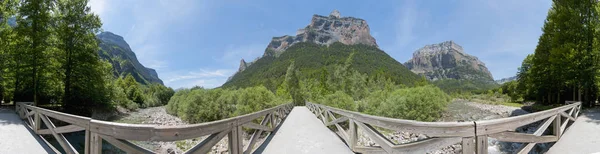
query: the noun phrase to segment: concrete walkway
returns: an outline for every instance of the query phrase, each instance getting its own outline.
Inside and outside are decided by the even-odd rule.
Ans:
[[[565,132],[556,144],[553,145],[547,153],[548,154],[583,154],[600,153],[600,109],[593,110],[589,110],[580,115],[570,128]]]
[[[257,150],[257,153],[274,154],[349,154],[353,153],[339,137],[335,133],[330,130],[305,107],[300,107],[296,106],[291,112],[280,127],[276,131],[273,137],[269,142],[265,141],[266,146],[263,151]]]
[[[39,136],[34,134],[15,113],[13,110],[8,109],[4,108],[0,108],[0,154],[35,154],[54,153],[39,137]]]

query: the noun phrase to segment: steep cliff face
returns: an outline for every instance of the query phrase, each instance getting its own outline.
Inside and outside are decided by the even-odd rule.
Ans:
[[[482,62],[476,57],[468,54],[464,52],[461,46],[452,41],[448,41],[437,44],[431,44],[419,49],[413,53],[413,57],[403,65],[410,69],[414,73],[426,76],[429,80],[452,79],[462,79],[484,81],[489,82],[493,82],[493,77],[483,62]]]
[[[287,35],[278,37],[273,37],[264,52],[263,57],[271,56],[274,57],[278,57],[287,49],[293,45],[302,42],[316,43],[316,44],[329,46],[337,41],[346,45],[354,45],[361,44],[371,46],[378,47],[375,39],[370,34],[370,29],[366,21],[362,19],[351,17],[341,17],[340,11],[334,10],[329,16],[313,15],[311,22],[304,28],[298,30],[296,36],[291,36]],[[258,58],[251,62],[245,62],[242,58],[238,71],[236,74],[244,70],[259,59]]]
[[[125,40],[121,36],[114,34],[110,32],[103,32],[97,35],[99,42],[100,50],[98,51],[101,58],[111,63],[113,67],[113,74],[118,77],[119,76],[124,76],[130,74],[135,78],[137,82],[144,84],[156,83],[163,84],[162,80],[160,80],[157,73],[154,69],[143,66],[137,59],[135,54]]]
[[[298,30],[296,36],[289,36],[287,35],[279,37],[273,37],[272,41],[269,44],[264,55],[262,56],[278,56],[288,48],[293,45],[300,42],[310,42],[322,45],[330,45],[335,42],[340,42],[347,45],[364,44],[364,45],[377,46],[375,39],[370,34],[370,29],[366,21],[362,19],[351,17],[341,17],[339,11],[335,10],[328,16],[313,15],[311,23],[304,28]]]

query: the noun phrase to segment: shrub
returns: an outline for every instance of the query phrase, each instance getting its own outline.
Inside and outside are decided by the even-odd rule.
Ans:
[[[360,101],[358,105],[358,111],[367,114],[376,115],[380,115],[379,111],[379,107],[389,96],[391,92],[387,90],[379,90],[369,94],[366,98]]]
[[[262,110],[275,106],[282,103],[282,99],[278,99],[273,93],[261,85],[260,87],[251,87],[243,89],[234,90],[224,89],[210,89],[197,88],[192,90],[186,89],[178,91],[170,100],[167,106],[167,112],[182,118],[182,119],[191,123],[198,123],[218,120],[240,115],[246,114]]]
[[[438,88],[433,86],[423,86],[419,87],[400,89],[393,92],[390,95],[379,107],[379,115],[394,118],[406,119],[422,121],[433,121],[441,117],[441,113],[445,110],[446,105],[450,102],[450,98],[448,95]]]
[[[321,103],[328,106],[338,108],[352,111],[356,111],[357,106],[352,97],[348,95],[341,91],[338,91],[332,94],[325,95],[323,99],[319,101]]]

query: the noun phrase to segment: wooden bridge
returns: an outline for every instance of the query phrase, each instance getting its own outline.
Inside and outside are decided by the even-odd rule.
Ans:
[[[37,146],[46,147],[46,153],[87,153],[95,154],[102,153],[102,146],[104,141],[128,153],[155,153],[150,150],[139,146],[129,141],[177,141],[209,136],[184,153],[207,153],[220,141],[226,137],[228,141],[229,153],[239,154],[244,153],[396,153],[425,153],[453,145],[461,145],[463,153],[488,154],[488,138],[494,138],[499,141],[524,143],[517,153],[527,153],[538,143],[556,142],[560,146],[570,146],[562,143],[563,133],[578,126],[581,103],[577,102],[548,110],[514,117],[490,120],[469,122],[427,122],[379,117],[307,102],[305,106],[282,105],[245,115],[211,122],[181,126],[162,126],[118,123],[96,120],[86,117],[77,116],[36,107],[29,103],[16,103],[16,113],[22,120],[23,129],[29,129],[35,138],[27,139],[2,138],[4,133],[12,133],[2,130],[6,125],[2,123],[4,119],[0,114],[0,153],[25,152],[29,149],[11,149],[6,145],[30,145],[35,150]],[[426,135],[425,139],[413,142],[400,144],[389,139],[381,133],[383,129]],[[75,149],[62,134],[85,131],[84,149]],[[516,129],[534,123],[538,124],[536,131],[531,134],[516,132]],[[373,145],[361,145],[358,141],[360,132],[377,144]],[[52,135],[60,147],[54,147],[40,135]],[[600,152],[599,143],[580,143],[588,145]],[[250,132],[249,140],[244,142],[243,131]],[[262,144],[256,145],[259,138],[266,139]],[[596,125],[600,125],[599,119]],[[55,122],[60,123],[58,127]],[[37,139],[44,142],[35,141]]]

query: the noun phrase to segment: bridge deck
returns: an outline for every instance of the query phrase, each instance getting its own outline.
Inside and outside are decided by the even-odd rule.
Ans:
[[[50,153],[54,153],[39,137],[29,129],[27,127],[14,111],[4,108],[0,108],[0,153],[29,153],[33,154]]]
[[[600,152],[600,109],[597,109],[588,111],[582,113],[568,130],[562,136],[550,149],[546,154],[571,154],[596,153]]]
[[[305,107],[297,107],[299,106],[293,108],[293,109],[284,122],[275,133],[271,141],[267,143],[266,148],[261,152],[268,154],[317,154],[321,153],[328,154],[336,154],[353,153],[339,137],[331,131]]]

